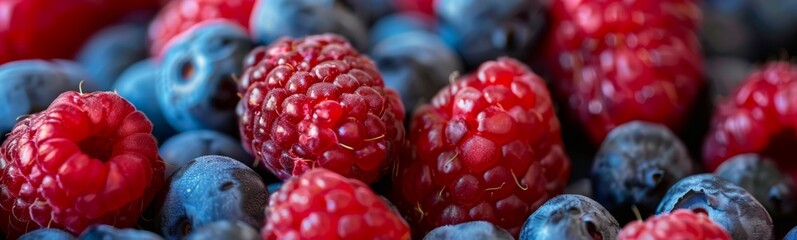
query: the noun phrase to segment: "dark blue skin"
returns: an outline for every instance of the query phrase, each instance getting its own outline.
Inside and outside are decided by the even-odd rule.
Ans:
[[[76,58],[79,63],[83,65],[102,90],[112,90],[113,83],[117,80],[119,76],[126,68],[135,63],[148,57],[147,34],[147,25],[142,23],[125,23],[106,28],[101,30],[95,34],[86,42]]]
[[[260,240],[261,237],[257,230],[251,226],[243,222],[217,221],[206,225],[191,232],[186,238],[186,240],[212,240],[225,239],[248,240]]]
[[[209,130],[194,130],[181,133],[170,138],[164,142],[159,148],[160,157],[166,162],[165,176],[168,177],[177,170],[193,159],[207,155],[215,155],[226,156],[240,161],[246,165],[254,168],[253,163],[253,157],[246,152],[237,140],[221,133]]]
[[[174,42],[168,49],[162,64],[161,73],[157,86],[157,98],[166,119],[172,127],[181,132],[189,130],[208,129],[229,133],[237,131],[235,108],[238,101],[236,80],[243,70],[243,59],[253,46],[244,29],[233,23],[226,21],[215,21],[204,23]]]
[[[688,209],[698,212],[704,212],[716,223],[727,230],[732,239],[774,239],[773,221],[766,210],[753,196],[741,187],[731,182],[712,174],[699,174],[690,176],[679,181],[670,188],[658,207],[657,214],[669,213],[676,209]]]
[[[128,228],[130,229],[119,229],[109,225],[97,225],[89,228],[84,231],[78,238],[78,240],[129,240],[133,239],[140,240],[163,240],[163,238],[155,233],[143,230]]]
[[[797,240],[797,226],[790,230],[784,238],[784,240]]]
[[[570,239],[577,240],[581,239],[585,240],[600,239],[616,239],[617,235],[620,230],[619,224],[606,209],[597,202],[591,199],[581,195],[569,194],[562,194],[551,199],[537,209],[527,220],[521,230],[520,237],[521,240],[549,240]]]
[[[481,239],[504,240],[515,240],[505,229],[496,226],[489,222],[483,221],[474,221],[472,222],[467,222],[454,225],[441,226],[429,232],[423,239],[426,240],[437,240],[460,239]]]
[[[458,51],[469,69],[475,68],[483,62],[502,56],[508,56],[520,59],[525,59],[531,51],[533,46],[539,39],[545,22],[544,7],[540,0],[511,0],[497,1],[471,0],[440,0],[435,2],[435,11],[441,24],[441,34],[449,45]]]
[[[632,210],[632,206],[636,206],[644,219],[653,213],[666,192],[676,181],[697,172],[685,146],[670,130],[662,125],[639,121],[633,121],[619,126],[612,130],[607,136],[596,155],[591,174],[593,198],[611,212],[622,225],[636,219]]]
[[[436,35],[419,31],[414,31],[392,36],[380,42],[372,48],[371,57],[377,64],[386,85],[399,92],[406,110],[411,113],[415,108],[416,104],[429,101],[439,90],[449,84],[449,79],[452,73],[462,70],[462,65],[455,53],[444,44]]]
[[[268,1],[258,1],[254,8],[251,16],[250,29],[251,34],[259,44],[268,44],[281,37],[292,37],[296,38],[325,33],[333,33],[343,36],[349,40],[353,46],[362,51],[366,50],[368,46],[368,35],[366,25],[343,5],[333,0],[270,0]]]
[[[266,187],[259,175],[247,166],[237,160],[227,157],[210,155],[197,158],[189,162],[172,175],[170,183],[166,190],[163,205],[159,213],[162,235],[167,239],[181,239],[187,236],[192,230],[201,228],[207,224],[221,220],[240,221],[257,228],[263,225],[265,206],[267,202],[268,194]]]
[[[176,133],[166,120],[157,101],[156,90],[156,85],[160,76],[159,72],[159,68],[152,60],[145,60],[134,64],[129,67],[120,75],[113,88],[118,94],[130,102],[140,111],[144,113],[153,124],[153,133],[161,142]]]
[[[387,38],[404,33],[419,31],[433,33],[435,32],[436,23],[434,19],[421,13],[409,12],[400,12],[383,17],[373,25],[370,31],[370,40],[372,47]]]
[[[76,238],[69,233],[59,229],[49,228],[41,228],[43,229],[38,229],[27,233],[19,237],[17,240],[38,240],[42,239],[63,240],[72,240]]]
[[[284,182],[274,182],[276,183],[271,183],[267,185],[267,188],[269,193],[273,193],[277,191],[282,187],[283,183]]]
[[[377,21],[383,17],[395,11],[394,7],[391,0],[342,0],[337,2],[342,4],[346,7],[352,12],[359,18],[363,20],[366,24],[370,25]]]

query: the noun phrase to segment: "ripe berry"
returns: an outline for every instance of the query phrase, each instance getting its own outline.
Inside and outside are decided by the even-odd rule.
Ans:
[[[175,134],[176,131],[169,125],[157,100],[157,83],[160,76],[160,66],[151,59],[147,59],[134,64],[127,68],[118,78],[115,82],[112,88],[121,96],[132,103],[138,110],[144,113],[153,124],[153,134],[160,142]]]
[[[247,68],[241,80],[240,89],[243,97],[238,106],[237,112],[240,118],[240,131],[244,148],[254,155],[266,168],[283,180],[316,167],[323,167],[343,175],[372,184],[391,167],[404,140],[404,110],[397,94],[386,87],[374,63],[366,57],[360,54],[344,39],[336,35],[317,35],[299,39],[284,38],[266,47],[261,47],[252,51],[246,61]]]
[[[76,238],[71,234],[60,229],[48,228],[36,229],[38,230],[31,231],[19,237],[17,240],[37,240],[48,239],[69,240],[73,240]]]
[[[260,240],[261,238],[257,230],[245,223],[240,221],[231,221],[223,220],[207,224],[200,228],[192,231],[185,239],[188,240],[213,240],[224,239],[247,240]]]
[[[148,55],[146,39],[147,35],[147,24],[132,22],[128,23],[119,24],[102,29],[93,35],[83,46],[77,55],[76,61],[85,66],[87,71],[97,84],[100,90],[108,91],[113,90],[111,87],[123,71],[128,67],[141,60],[145,59]]]
[[[597,202],[591,199],[580,195],[564,194],[555,197],[546,202],[529,217],[524,225],[520,235],[520,240],[546,240],[569,239],[605,239],[610,240],[616,238],[620,228],[618,223],[606,209]]]
[[[563,103],[568,117],[581,124],[596,145],[601,142],[610,130],[623,123],[634,120],[642,120],[662,124],[676,131],[686,123],[687,117],[702,85],[702,62],[699,45],[695,32],[700,16],[698,5],[694,0],[632,1],[610,0],[575,1],[556,0],[552,3],[550,33],[542,48],[546,67],[551,70],[554,95]]]
[[[124,99],[112,92],[79,93],[70,91],[62,94],[45,110],[20,121],[0,149],[0,162],[3,166],[0,177],[0,227],[9,237],[14,238],[26,232],[40,228],[61,228],[76,235],[92,224],[108,224],[119,227],[132,227],[162,185],[164,165],[158,154],[155,138],[151,134],[152,126],[145,116]]]
[[[429,104],[420,106],[415,113],[410,133],[411,149],[399,164],[399,168],[394,174],[393,188],[396,203],[419,236],[439,226],[479,220],[487,221],[506,229],[516,237],[526,217],[551,197],[561,193],[570,172],[570,163],[564,151],[560,133],[560,127],[544,82],[523,64],[510,57],[484,63],[475,73],[460,78],[439,92]]]
[[[695,212],[687,210],[677,210],[671,213],[651,217],[644,221],[638,220],[629,224],[619,233],[618,240],[637,240],[635,239],[654,240],[678,239],[687,240],[730,240],[731,238],[724,228],[713,221],[705,214],[701,212]]]
[[[152,232],[144,230],[128,228],[126,229],[121,229],[108,225],[96,225],[87,229],[79,236],[78,240],[116,239],[125,239],[148,240],[163,240],[162,237]]]
[[[423,240],[438,240],[461,239],[480,239],[503,240],[515,240],[505,229],[496,226],[489,222],[483,221],[474,221],[472,222],[468,222],[451,225],[442,226],[434,229],[424,236]]]
[[[280,190],[273,194],[270,198],[267,211],[267,222],[262,231],[263,239],[409,239],[410,234],[408,225],[398,214],[392,211],[381,197],[373,192],[367,185],[355,179],[350,179],[322,168],[317,168],[308,171],[297,177],[292,178],[285,183]]]
[[[209,130],[193,130],[178,134],[168,139],[161,144],[159,151],[166,164],[165,176],[168,177],[187,163],[196,158],[208,155],[216,155],[228,157],[239,161],[248,166],[252,166],[253,159],[242,147],[238,140],[221,133]]]

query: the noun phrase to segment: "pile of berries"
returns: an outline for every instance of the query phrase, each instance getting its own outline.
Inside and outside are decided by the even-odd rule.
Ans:
[[[0,0],[0,69],[0,236],[9,239],[623,239],[797,239],[797,161],[792,160],[797,142],[797,66],[787,59],[797,53],[797,4],[782,0],[766,4],[752,0],[520,0],[498,1],[423,0],[350,0],[324,1],[259,0]]]

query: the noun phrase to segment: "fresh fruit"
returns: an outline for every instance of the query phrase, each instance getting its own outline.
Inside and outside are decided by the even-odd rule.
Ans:
[[[292,178],[285,183],[282,188],[271,196],[268,204],[266,225],[262,229],[262,239],[409,239],[410,233],[407,223],[398,215],[392,211],[379,195],[374,194],[367,185],[355,179],[350,179],[328,170],[321,168],[317,168],[305,172],[300,176]]]
[[[589,198],[580,195],[564,194],[555,197],[549,200],[534,212],[526,221],[521,231],[519,240],[523,240],[590,239],[616,239],[620,228],[618,223],[606,209],[597,202]]]
[[[665,214],[673,212],[679,209],[687,209],[697,212],[707,214],[710,219],[724,228],[733,239],[773,239],[773,222],[766,210],[752,195],[742,188],[724,179],[711,174],[699,174],[687,177],[674,184],[663,198],[657,210],[657,214]]]
[[[343,0],[339,1],[335,1],[343,5],[347,8],[356,16],[363,21],[366,25],[370,26],[381,18],[391,13],[395,10],[391,0]]]
[[[714,114],[710,130],[706,137],[703,147],[703,159],[707,169],[712,172],[722,163],[733,156],[744,153],[758,153],[767,158],[774,160],[779,170],[791,175],[793,179],[797,182],[797,161],[792,161],[794,146],[797,142],[797,134],[794,130],[797,125],[797,104],[792,103],[797,91],[797,67],[789,62],[779,61],[768,63],[753,71],[731,97],[719,105]]]
[[[514,240],[514,238],[505,230],[492,224],[492,223],[484,221],[474,221],[472,222],[468,222],[438,227],[428,233],[422,240],[437,240],[460,239],[481,239],[504,240]]]
[[[215,0],[171,0],[159,13],[152,22],[149,29],[149,38],[151,42],[150,53],[157,61],[165,54],[171,41],[190,29],[205,21],[212,20],[228,20],[238,24],[245,29],[248,29],[250,16],[256,0],[237,0],[233,1]]]
[[[784,240],[797,240],[797,226],[795,226],[792,230],[788,232],[788,233],[784,238]]]
[[[409,12],[402,12],[389,15],[382,18],[371,27],[370,32],[370,41],[372,47],[387,38],[409,32],[414,32],[418,31],[431,33],[435,33],[436,23],[434,19],[428,16],[419,13]]]
[[[705,213],[686,210],[677,210],[673,212],[657,216],[653,216],[644,221],[638,220],[631,223],[622,229],[617,240],[634,240],[639,239],[662,240],[671,239],[694,240],[730,240],[731,238],[724,228],[711,220]]]
[[[100,89],[105,91],[112,90],[111,88],[119,76],[126,68],[135,63],[146,58],[148,54],[146,41],[147,37],[147,26],[142,23],[124,23],[105,28],[97,32],[86,42],[78,53],[76,61],[85,66],[92,79],[94,79]]]
[[[171,136],[176,132],[166,120],[164,115],[157,100],[156,91],[157,84],[161,75],[159,66],[153,60],[149,59],[134,64],[127,68],[119,77],[115,82],[112,89],[118,94],[130,102],[140,111],[144,113],[153,124],[153,135],[160,140],[164,140]]]
[[[257,231],[251,226],[243,222],[237,221],[234,222],[223,220],[207,224],[200,228],[192,231],[186,238],[186,240],[213,240],[224,239],[247,240],[260,240],[261,238]]]
[[[85,230],[78,238],[78,240],[104,240],[125,239],[148,240],[163,240],[162,237],[152,232],[143,230],[129,228],[125,229],[119,229],[109,225],[95,225]]]
[[[416,12],[425,14],[429,16],[435,16],[434,5],[435,0],[392,0],[394,6],[398,9],[402,11],[409,12]]]
[[[344,39],[336,35],[327,34],[298,39],[283,38],[267,47],[258,47],[250,53],[246,61],[246,70],[241,80],[240,90],[243,95],[238,107],[240,131],[244,148],[273,173],[282,180],[317,167],[329,169],[342,175],[369,183],[375,182],[393,166],[404,141],[404,110],[395,91],[385,87],[375,64],[368,58],[360,54]]]
[[[699,23],[700,11],[697,3],[693,0],[627,1],[616,0],[580,1],[554,0],[549,18],[551,22],[550,31],[542,47],[544,68],[550,70],[551,80],[555,97],[562,103],[568,117],[585,129],[594,144],[601,143],[609,131],[625,122],[640,120],[663,124],[678,133],[688,120],[699,91],[703,85],[701,50],[694,32]]]
[[[264,210],[268,195],[265,185],[259,175],[251,169],[237,160],[228,157],[211,155],[201,157],[191,160],[171,176],[171,180],[164,196],[164,202],[159,213],[161,224],[161,233],[167,239],[183,239],[194,229],[198,229],[210,223],[222,220],[241,221],[254,227],[262,226],[264,218]]]
[[[17,240],[38,240],[47,239],[68,240],[73,240],[76,238],[69,233],[59,229],[49,228],[41,228],[27,233],[19,237]]]
[[[622,225],[634,219],[632,207],[636,206],[643,217],[654,213],[659,203],[669,188],[679,180],[697,172],[684,144],[668,129],[664,125],[640,121],[632,121],[621,125],[615,128],[610,132],[601,146],[596,156],[591,175],[594,198],[611,212]]]
[[[243,69],[243,62],[246,55],[253,46],[244,29],[229,21],[219,20],[206,22],[196,26],[174,40],[168,49],[161,70],[161,74],[157,84],[157,98],[166,119],[176,130],[181,131],[207,129],[228,133],[235,131],[235,106],[239,100],[236,90],[236,76],[240,75]]]
[[[540,38],[545,22],[544,5],[541,0],[508,0],[496,2],[490,1],[466,0],[439,0],[434,2],[436,14],[442,28],[444,38],[451,47],[459,52],[468,68],[474,69],[484,62],[503,56],[507,56],[523,60],[531,54],[533,46]]]
[[[326,0],[319,1],[305,0],[259,0],[252,13],[250,33],[259,44],[270,44],[276,41],[281,37],[299,38],[317,34],[334,33],[344,37],[359,50],[366,50],[368,46],[368,35],[366,25],[350,11],[336,1]]]
[[[161,156],[166,163],[165,176],[168,177],[188,162],[196,158],[207,155],[218,155],[232,158],[239,161],[248,166],[255,167],[252,157],[241,147],[240,142],[231,137],[215,131],[207,130],[194,130],[181,133],[166,140],[161,146],[159,150]]]
[[[163,184],[163,161],[158,157],[156,141],[151,134],[152,126],[145,116],[124,99],[111,92],[81,93],[70,91],[59,95],[48,108],[19,122],[0,148],[0,162],[3,166],[0,177],[0,228],[10,239],[39,228],[60,228],[77,235],[92,224],[109,224],[119,227],[130,227],[134,225],[143,209],[147,207],[154,196]]]
[[[458,79],[438,93],[429,104],[421,105],[415,112],[409,137],[411,146],[393,176],[394,201],[412,225],[416,235],[421,236],[436,227],[472,221],[487,221],[508,230],[514,236],[518,235],[525,218],[550,198],[562,192],[569,175],[570,163],[564,151],[560,133],[560,126],[555,114],[549,94],[542,79],[532,72],[523,64],[511,58],[501,58],[482,64],[476,72]]]
[[[462,71],[462,64],[454,51],[450,49],[434,34],[422,32],[410,32],[388,37],[374,46],[370,55],[376,63],[387,87],[393,88],[401,95],[403,104],[406,110],[410,111],[415,109],[416,105],[430,100],[438,91],[449,83],[449,76],[456,72]]]

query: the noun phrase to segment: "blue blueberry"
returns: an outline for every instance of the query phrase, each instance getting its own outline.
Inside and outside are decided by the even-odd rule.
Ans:
[[[182,239],[194,229],[198,229],[209,223],[222,220],[237,221],[242,221],[255,228],[263,225],[265,206],[268,195],[265,185],[259,175],[247,166],[232,158],[220,156],[203,156],[190,161],[176,172],[172,176],[164,198],[164,202],[158,216],[161,222],[161,232],[166,239]]]
[[[118,94],[133,104],[138,110],[143,112],[153,124],[153,133],[158,139],[163,140],[173,135],[175,131],[166,120],[161,110],[157,100],[156,91],[156,85],[160,76],[158,66],[151,60],[145,60],[134,64],[129,67],[120,75],[113,88]]]
[[[784,238],[784,240],[797,240],[797,226],[796,226],[788,232]]]
[[[144,59],[148,56],[147,35],[147,25],[142,23],[126,23],[109,27],[101,30],[92,36],[83,47],[78,54],[77,61],[84,66],[93,79],[97,82],[99,88],[103,90],[110,90],[114,82],[123,71],[129,66],[139,61]]]
[[[251,226],[243,222],[238,221],[234,222],[224,220],[207,224],[191,232],[186,238],[186,240],[213,240],[224,239],[247,240],[260,240],[261,237],[257,230]]]
[[[727,230],[732,239],[773,239],[773,222],[766,210],[753,196],[741,187],[731,182],[712,174],[700,174],[690,176],[679,181],[670,188],[658,207],[657,214],[668,213],[676,209],[690,209],[694,211],[706,213],[712,220]]]
[[[419,31],[433,33],[435,32],[435,20],[432,18],[424,14],[412,12],[400,12],[383,17],[372,26],[370,36],[370,41],[372,44],[376,44],[387,38],[404,33]]]
[[[179,131],[202,129],[209,129],[232,134],[237,128],[235,107],[239,99],[237,95],[237,88],[235,76],[240,76],[243,68],[243,60],[248,52],[253,46],[244,29],[233,23],[226,21],[213,21],[204,23],[174,42],[166,52],[157,86],[157,98],[166,119],[172,127]]]
[[[221,133],[209,130],[194,130],[181,133],[170,138],[163,143],[159,148],[160,155],[166,163],[165,176],[169,176],[188,162],[196,158],[207,155],[217,155],[229,157],[240,161],[246,165],[251,167],[254,162],[253,157],[246,152],[237,140]]]
[[[509,0],[499,1],[467,0],[437,0],[435,4],[435,11],[441,24],[442,34],[450,45],[459,52],[468,68],[475,68],[483,62],[502,56],[509,56],[523,60],[531,52],[533,45],[539,40],[545,21],[544,8],[541,0]]]
[[[514,238],[504,229],[496,226],[489,222],[483,221],[474,221],[472,222],[467,222],[454,225],[441,226],[429,232],[423,239],[426,240],[436,240],[459,239],[482,239],[505,240],[513,240]]]
[[[69,233],[59,229],[49,228],[41,228],[43,229],[38,229],[27,233],[19,237],[17,240],[38,240],[42,239],[63,240],[72,240],[76,238]]]
[[[597,202],[584,196],[571,194],[562,194],[551,199],[537,209],[527,220],[521,230],[520,237],[521,240],[544,240],[548,239],[552,240],[565,239],[616,239],[617,235],[620,230],[619,224],[606,209]]]
[[[275,182],[267,185],[267,188],[269,193],[273,193],[277,191],[282,187],[283,183],[284,182]]]
[[[375,45],[371,53],[371,57],[377,64],[386,85],[398,91],[406,110],[410,112],[414,110],[416,104],[424,100],[429,100],[443,87],[449,84],[449,79],[452,73],[462,70],[462,65],[456,54],[442,43],[436,35],[424,32],[416,31],[392,36]]]
[[[595,200],[600,203],[614,215],[620,223],[625,223],[635,219],[631,206],[636,206],[644,218],[653,213],[666,192],[676,181],[696,172],[696,170],[685,146],[669,129],[662,125],[639,121],[633,121],[619,126],[612,130],[607,136],[596,155],[591,174],[592,188]]]
[[[97,225],[89,228],[84,231],[78,238],[80,240],[130,240],[134,239],[139,240],[162,240],[163,238],[155,233],[143,230],[135,229],[119,229],[109,225]]]
[[[301,37],[324,33],[334,33],[344,36],[358,49],[365,50],[368,45],[368,36],[365,24],[350,11],[334,0],[269,0],[267,1],[258,1],[252,13],[250,30],[253,37],[261,44],[268,44],[281,37]]]

